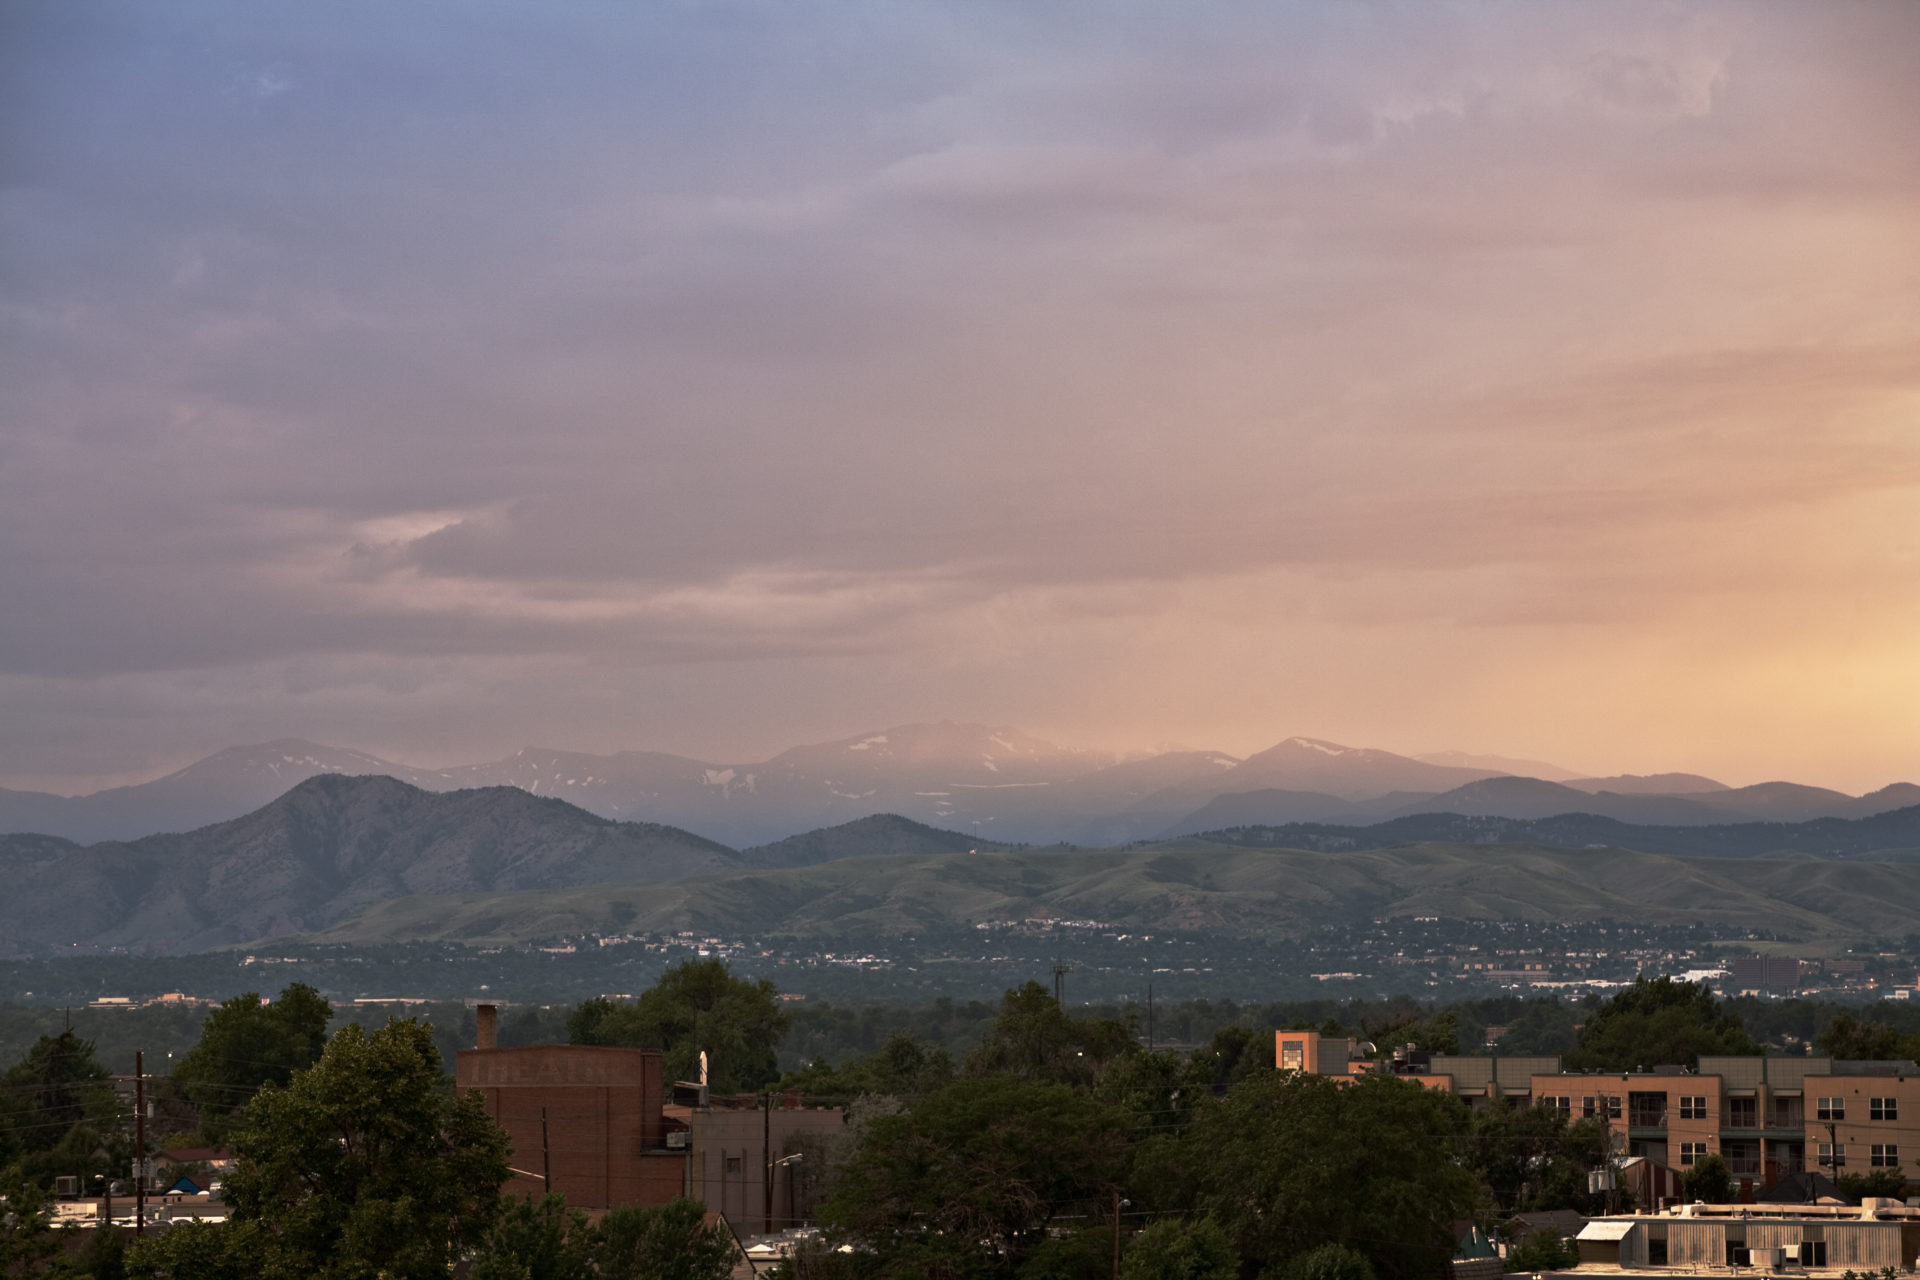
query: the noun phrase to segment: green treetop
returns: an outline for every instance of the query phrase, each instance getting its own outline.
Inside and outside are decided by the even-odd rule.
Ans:
[[[712,959],[684,962],[666,971],[657,983],[631,1004],[598,998],[580,1004],[569,1019],[568,1030],[571,1043],[655,1049],[665,1052],[667,1070],[678,1080],[694,1079],[701,1051],[709,1055],[709,1082],[715,1093],[756,1089],[779,1078],[776,1051],[791,1022],[791,1014],[780,1007],[773,982],[735,977],[723,961]]]

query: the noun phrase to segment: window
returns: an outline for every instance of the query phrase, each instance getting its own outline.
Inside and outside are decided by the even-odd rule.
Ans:
[[[1818,1163],[1824,1166],[1843,1166],[1846,1161],[1846,1144],[1840,1144],[1836,1147],[1828,1143],[1818,1143]]]
[[[1570,1115],[1572,1098],[1568,1096],[1546,1096],[1540,1099],[1540,1105],[1560,1112],[1563,1116]]]
[[[1279,1066],[1281,1070],[1303,1070],[1305,1065],[1304,1059],[1305,1041],[1288,1040],[1281,1043]]]
[[[1869,1100],[1869,1118],[1874,1121],[1898,1121],[1898,1098],[1874,1098]]]
[[[1817,1119],[1821,1121],[1839,1121],[1845,1119],[1845,1099],[1838,1097],[1822,1097],[1817,1100]]]
[[[1758,1128],[1757,1098],[1735,1098],[1728,1101],[1729,1111],[1728,1126],[1734,1128]]]
[[[1708,1145],[1704,1142],[1681,1142],[1680,1147],[1680,1167],[1692,1167],[1699,1160],[1708,1154]]]
[[[1706,1101],[1705,1096],[1682,1096],[1679,1101],[1680,1119],[1685,1120],[1703,1120],[1707,1118]]]
[[[1897,1144],[1872,1144],[1870,1151],[1870,1166],[1876,1168],[1898,1168],[1900,1164]]]
[[[735,1156],[727,1156],[725,1160],[725,1172],[730,1175],[741,1173],[743,1157]]]
[[[1596,1099],[1592,1096],[1584,1096],[1582,1099],[1582,1115],[1586,1118],[1593,1118],[1596,1114]]]
[[[1619,1119],[1622,1114],[1622,1099],[1617,1096],[1604,1096],[1600,1100],[1604,1108],[1605,1115],[1611,1119]]]

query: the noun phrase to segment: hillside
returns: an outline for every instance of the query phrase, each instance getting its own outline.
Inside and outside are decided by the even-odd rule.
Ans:
[[[1030,851],[846,860],[816,866],[691,880],[617,898],[587,889],[409,899],[385,903],[316,935],[318,940],[367,944],[408,939],[498,941],[617,927],[854,938],[964,930],[979,922],[1043,916],[1104,921],[1124,928],[1212,930],[1239,936],[1291,936],[1324,924],[1399,915],[1536,920],[1622,920],[1666,924],[1702,922],[1740,929],[1760,927],[1808,938],[1849,938],[1908,930],[1920,899],[1920,865],[1895,862],[1843,863],[1785,859],[1691,859],[1613,849],[1568,851],[1536,847],[1429,844],[1349,853],[1240,849],[1189,839],[1125,850]]]
[[[8,888],[0,907],[0,954],[44,953],[77,943],[179,952],[318,928],[377,902],[401,896],[652,882],[737,868],[739,856],[726,847],[672,827],[614,822],[510,787],[432,794],[389,778],[324,775],[311,778],[251,815],[194,832],[87,846],[43,836],[0,836],[0,869]]]
[[[853,822],[814,831],[741,851],[740,858],[749,868],[777,868],[807,866],[841,859],[878,856],[920,857],[1006,847],[970,835],[938,829],[892,814],[877,814]]]
[[[1821,858],[1854,858],[1920,849],[1920,805],[1857,819],[1825,818],[1796,823],[1744,822],[1713,825],[1636,825],[1588,813],[1570,813],[1535,819],[1448,813],[1425,813],[1365,826],[1300,823],[1249,826],[1205,832],[1200,838],[1212,843],[1263,848],[1299,848],[1330,852],[1381,849],[1416,842],[1446,842],[1482,845],[1537,844],[1565,848],[1612,847],[1683,856],[1729,858],[1793,855]]]

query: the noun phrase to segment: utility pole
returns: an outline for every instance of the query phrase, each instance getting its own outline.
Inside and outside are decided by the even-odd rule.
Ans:
[[[1147,994],[1149,1051],[1153,1053],[1155,1046],[1154,1008],[1153,985],[1149,980]]]
[[[1828,1122],[1826,1126],[1829,1134],[1828,1156],[1818,1163],[1829,1166],[1831,1179],[1836,1185],[1840,1169],[1846,1162],[1841,1153],[1841,1148],[1837,1141],[1837,1125],[1833,1122]],[[1809,1199],[1812,1199],[1812,1189],[1810,1185],[1809,1190]]]
[[[552,1194],[548,1113],[547,1108],[543,1105],[541,1112],[542,1149],[543,1161],[543,1184],[546,1194]]]
[[[763,1235],[771,1235],[771,1219],[773,1195],[774,1169],[770,1140],[771,1089],[763,1095],[763,1140],[764,1190]]]
[[[1072,966],[1056,960],[1051,968],[1054,981],[1054,991],[1057,1005],[1064,1010],[1063,991],[1063,982],[1065,975],[1071,972]]]
[[[1112,1259],[1111,1272],[1112,1280],[1118,1280],[1120,1272],[1120,1216],[1121,1200],[1117,1186],[1112,1192],[1113,1213],[1112,1230]]]
[[[136,1151],[134,1171],[136,1202],[136,1215],[135,1232],[137,1237],[144,1236],[146,1155],[145,1131],[146,1109],[144,1082],[143,1050],[136,1050],[135,1095],[136,1112],[135,1123],[135,1136]]]

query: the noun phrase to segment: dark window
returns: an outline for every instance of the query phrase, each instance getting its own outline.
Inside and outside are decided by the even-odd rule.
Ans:
[[[742,1173],[742,1157],[734,1156],[727,1156],[725,1162],[725,1172],[730,1175]]]
[[[1870,1166],[1876,1168],[1898,1168],[1900,1164],[1897,1144],[1872,1144],[1870,1152]]]
[[[1845,1099],[1838,1097],[1822,1097],[1817,1100],[1817,1119],[1821,1121],[1837,1121],[1845,1119]]]
[[[1875,1098],[1869,1100],[1870,1119],[1876,1121],[1896,1121],[1898,1117],[1897,1098]]]

